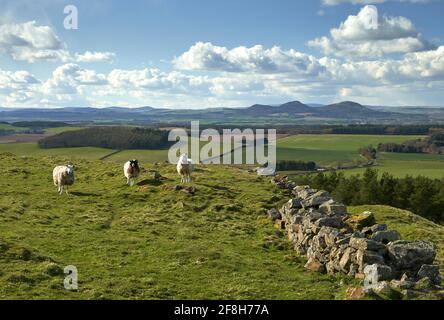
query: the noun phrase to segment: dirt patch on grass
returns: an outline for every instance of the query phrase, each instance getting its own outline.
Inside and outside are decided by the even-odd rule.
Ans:
[[[37,142],[41,139],[45,137],[49,136],[49,134],[10,134],[12,135],[8,135],[0,136],[0,143],[18,143],[33,142]]]

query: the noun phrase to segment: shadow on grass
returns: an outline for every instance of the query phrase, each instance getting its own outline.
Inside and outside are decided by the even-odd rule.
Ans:
[[[69,193],[75,196],[84,197],[90,197],[88,196],[95,197],[99,197],[100,195],[101,194],[93,193],[77,192],[71,192]]]
[[[203,186],[213,189],[224,191],[231,191],[230,188],[223,186],[217,185],[201,184]]]
[[[163,182],[158,180],[152,179],[146,179],[137,183],[137,186],[147,186],[145,185],[159,186],[163,184]]]

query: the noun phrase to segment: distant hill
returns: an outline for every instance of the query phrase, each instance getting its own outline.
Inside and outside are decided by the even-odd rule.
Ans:
[[[9,111],[0,110],[0,121],[6,120],[11,122],[24,121],[65,121],[69,122],[86,121],[130,121],[136,119],[141,119],[148,121],[149,117],[141,117],[141,114],[146,114],[148,115],[153,112],[159,112],[163,109],[145,108],[140,109],[120,108],[116,107],[106,108],[74,107],[67,108],[47,109],[17,109]]]
[[[0,112],[3,111],[11,111],[15,109],[13,108],[8,108],[0,107]]]
[[[235,113],[243,115],[260,116],[269,116],[279,114],[297,115],[306,114],[310,114],[314,112],[314,109],[298,101],[293,101],[277,106],[256,104],[250,107],[243,109],[230,109]]]
[[[346,101],[329,105],[312,107],[304,104],[298,101],[293,101],[277,106],[265,105],[257,104],[245,109],[234,109],[237,114],[244,115],[249,115],[258,117],[263,116],[269,116],[281,114],[281,115],[285,114],[289,116],[310,116],[322,118],[345,119],[363,119],[363,120],[371,118],[388,118],[395,115],[393,112],[386,112],[375,110],[373,110],[358,103],[350,101]]]
[[[282,105],[278,107],[282,113],[295,114],[310,114],[314,113],[314,112],[313,108],[302,103],[298,101],[292,101],[294,102],[289,102]]]
[[[356,118],[379,117],[386,117],[392,114],[386,112],[373,110],[362,105],[358,103],[350,101],[346,101],[338,103],[329,105],[322,107],[317,108],[318,115],[321,115],[328,118]]]
[[[156,123],[183,123],[198,120],[204,123],[215,123],[219,124],[230,123],[239,123],[314,124],[322,124],[329,123],[342,124],[365,123],[390,124],[426,124],[432,122],[444,123],[444,110],[436,109],[443,114],[421,114],[412,109],[412,112],[400,112],[376,110],[351,101],[347,101],[323,106],[319,105],[309,106],[297,100],[279,105],[256,104],[246,108],[210,108],[197,110],[191,109],[176,109],[156,108],[149,106],[137,108],[125,108],[117,106],[106,108],[77,107],[52,109],[44,108],[8,109],[0,108],[0,121],[16,122],[21,121],[62,121],[71,123],[80,122],[123,123],[149,124]],[[300,121],[309,118],[310,123]],[[328,123],[328,119],[333,120]]]

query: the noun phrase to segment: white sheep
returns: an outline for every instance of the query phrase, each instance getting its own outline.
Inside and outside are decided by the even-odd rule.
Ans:
[[[134,159],[134,160],[127,161],[124,165],[124,174],[127,179],[127,183],[129,186],[133,186],[140,173],[140,169],[138,164],[138,160]]]
[[[192,162],[192,159],[189,159],[187,154],[186,153],[181,155],[178,161],[177,166],[177,171],[181,177],[181,183],[184,183],[191,182],[191,174],[192,174],[194,170],[194,166]]]
[[[68,192],[68,186],[69,186],[73,185],[75,180],[74,173],[74,167],[71,163],[66,166],[56,166],[53,171],[53,181],[55,186],[58,187],[58,192],[61,196],[66,186],[66,194],[70,194]]]

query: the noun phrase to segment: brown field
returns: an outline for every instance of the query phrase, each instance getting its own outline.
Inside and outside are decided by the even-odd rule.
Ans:
[[[0,143],[19,143],[32,142],[36,142],[43,138],[48,136],[52,134],[12,134],[10,135],[6,135],[0,136]]]

